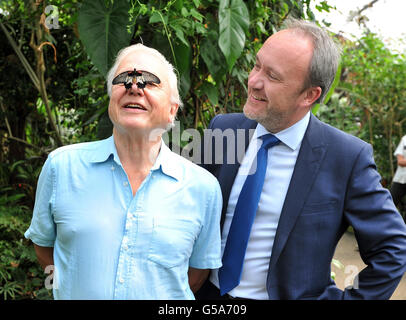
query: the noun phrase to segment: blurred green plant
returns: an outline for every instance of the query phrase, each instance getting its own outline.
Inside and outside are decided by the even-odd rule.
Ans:
[[[317,116],[324,121],[328,123],[341,130],[351,134],[355,136],[360,136],[362,129],[362,119],[359,110],[343,92],[337,92],[332,94],[331,98],[327,104],[321,104],[318,111]]]
[[[376,34],[367,31],[355,44],[349,41],[345,42],[342,58],[343,75],[336,91],[348,98],[341,111],[333,106],[332,115],[324,112],[323,116],[331,124],[343,130],[354,134],[362,139],[371,143],[374,149],[375,161],[382,178],[383,186],[389,186],[393,176],[396,162],[392,154],[404,133],[404,127],[406,119],[406,59],[405,55],[392,52]],[[355,123],[359,128],[354,127]]]
[[[0,195],[0,260],[0,297],[5,300],[8,299],[25,299],[29,298],[46,299],[52,299],[52,292],[46,289],[44,285],[45,276],[40,266],[38,265],[34,249],[29,240],[24,238],[24,233],[28,228],[31,218],[31,213],[28,207],[17,204],[21,194],[17,194],[10,196],[5,195],[2,191]]]

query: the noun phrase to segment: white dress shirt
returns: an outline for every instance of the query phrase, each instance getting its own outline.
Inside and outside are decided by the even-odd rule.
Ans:
[[[301,144],[309,122],[310,116],[310,111],[299,121],[292,126],[274,135],[282,142],[268,150],[268,161],[265,179],[256,215],[251,231],[245,256],[241,280],[240,284],[228,293],[230,296],[264,300],[269,298],[266,288],[266,281],[273,244],[280,216]],[[269,133],[262,125],[258,124],[246,152],[233,185],[230,195],[222,234],[221,248],[223,253],[238,197],[262,142],[260,137]],[[219,288],[218,269],[211,272],[210,281]]]

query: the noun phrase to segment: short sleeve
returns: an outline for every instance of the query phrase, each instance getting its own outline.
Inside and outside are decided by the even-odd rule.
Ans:
[[[405,146],[405,142],[406,136],[403,136],[401,140],[394,153],[394,156],[401,155],[403,155],[404,148]]]
[[[32,220],[29,228],[24,235],[27,239],[31,239],[37,245],[45,247],[53,247],[56,236],[56,229],[51,210],[51,202],[54,191],[54,184],[55,180],[52,165],[52,158],[48,157],[41,171],[38,181]]]
[[[212,185],[211,197],[207,201],[205,216],[205,220],[199,235],[194,245],[193,251],[189,261],[190,267],[201,269],[215,269],[221,267],[221,244],[220,221],[222,206],[222,196],[220,187],[216,179]]]

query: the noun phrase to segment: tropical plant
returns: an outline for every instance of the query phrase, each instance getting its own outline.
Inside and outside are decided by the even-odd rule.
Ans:
[[[351,102],[352,108],[356,108],[356,112],[362,128],[357,136],[372,144],[378,169],[383,177],[383,184],[388,186],[393,176],[396,161],[393,157],[393,153],[403,134],[403,130],[406,118],[406,60],[405,56],[391,51],[376,34],[368,32],[355,43],[347,43],[342,56],[342,60],[345,76],[339,87],[340,91],[346,93]],[[344,115],[349,119],[351,115]]]
[[[5,196],[2,191],[0,199],[0,277],[0,298],[5,299],[37,298],[44,299],[52,299],[52,292],[44,287],[45,275],[37,263],[34,249],[24,237],[24,232],[28,228],[30,221],[29,207],[20,205],[16,205],[19,198],[19,194],[12,196]]]

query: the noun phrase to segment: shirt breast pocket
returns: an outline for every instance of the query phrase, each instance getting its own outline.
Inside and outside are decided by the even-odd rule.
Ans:
[[[200,225],[195,221],[182,217],[176,218],[164,216],[155,216],[154,221],[153,228],[148,257],[148,259],[166,268],[172,268],[186,262],[190,257],[192,253],[194,244],[200,230]]]

